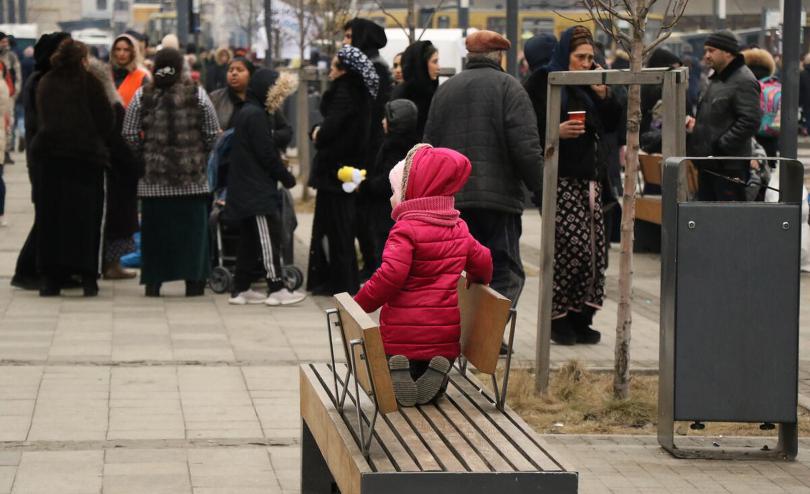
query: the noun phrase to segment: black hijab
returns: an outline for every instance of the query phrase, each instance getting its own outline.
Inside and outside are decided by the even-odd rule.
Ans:
[[[387,38],[384,28],[370,20],[362,18],[354,18],[345,24],[344,30],[352,29],[352,45],[358,48],[370,58],[378,56],[380,49],[386,46],[387,42]]]
[[[438,51],[430,41],[417,41],[406,48],[401,57],[401,61],[404,84],[409,92],[432,96],[438,86],[438,80],[431,80],[427,66],[431,56]]]
[[[49,71],[51,68],[50,58],[56,51],[61,43],[66,39],[71,38],[70,34],[66,32],[55,32],[42,35],[36,43],[34,47],[35,71],[42,73]]]

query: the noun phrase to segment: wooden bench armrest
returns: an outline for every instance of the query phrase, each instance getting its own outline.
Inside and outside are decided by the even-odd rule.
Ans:
[[[366,393],[375,397],[380,413],[387,414],[398,409],[379,328],[348,293],[343,292],[334,296],[340,319],[341,333],[347,364],[351,365],[352,359],[351,351],[358,368],[352,370],[360,385]],[[351,342],[357,340],[362,341],[362,345],[352,347]]]

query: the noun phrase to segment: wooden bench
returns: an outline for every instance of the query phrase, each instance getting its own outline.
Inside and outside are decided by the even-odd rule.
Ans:
[[[642,220],[654,224],[661,225],[662,217],[662,206],[660,194],[645,194],[641,193],[636,199],[636,219]],[[639,155],[640,173],[643,184],[656,185],[660,188],[662,184],[663,158],[661,155]],[[697,192],[698,177],[697,170],[690,161],[687,171],[688,190],[691,195]]]
[[[495,378],[499,350],[506,326],[511,321],[508,339],[510,350],[514,340],[515,312],[509,301],[487,287],[474,284],[469,290],[462,279],[459,290],[462,321],[462,359],[451,371],[446,395],[432,404],[399,409],[396,402],[378,327],[346,293],[335,296],[336,308],[326,312],[332,358],[330,363],[302,365],[300,369],[302,432],[302,494],[329,493],[337,489],[344,494],[367,493],[409,493],[462,492],[466,494],[547,492],[564,494],[577,492],[578,475],[562,461],[556,458],[528,425],[504,404],[508,385],[508,371],[500,384]],[[466,369],[468,363],[492,377],[494,393],[487,391]],[[336,362],[332,335],[336,328],[347,362]]]

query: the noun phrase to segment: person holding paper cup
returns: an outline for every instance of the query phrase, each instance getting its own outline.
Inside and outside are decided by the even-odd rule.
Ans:
[[[604,297],[606,255],[602,199],[602,184],[607,182],[607,151],[604,145],[604,134],[614,128],[620,120],[622,107],[605,84],[589,86],[566,86],[562,92],[559,155],[559,174],[557,197],[556,230],[552,314],[552,340],[563,345],[599,343],[602,334],[591,328],[594,313],[601,308]],[[591,33],[585,26],[574,26],[563,33],[549,63],[532,74],[525,84],[536,112],[541,140],[545,140],[548,74],[557,71],[572,71],[601,69],[594,61],[594,41]]]

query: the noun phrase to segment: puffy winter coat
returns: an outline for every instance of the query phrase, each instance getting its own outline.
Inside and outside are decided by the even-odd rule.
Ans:
[[[463,155],[448,149],[423,148],[412,155],[412,161],[405,166],[405,200],[392,212],[396,222],[390,234],[383,253],[381,266],[354,298],[366,312],[373,312],[381,306],[380,325],[385,352],[390,355],[403,355],[412,360],[429,360],[436,355],[450,359],[456,358],[460,352],[460,313],[458,305],[457,284],[462,271],[466,270],[468,278],[473,282],[490,283],[492,275],[492,261],[490,252],[472,237],[466,224],[455,209],[453,195],[460,190],[470,173],[471,165]]]
[[[710,84],[699,100],[695,127],[687,141],[688,155],[693,156],[751,156],[751,140],[759,128],[761,119],[760,98],[760,87],[756,78],[745,64],[743,56],[739,54],[722,72],[712,75]],[[700,168],[723,169],[748,169],[749,163],[745,160],[727,162],[705,161],[696,161],[695,165]]]
[[[329,90],[324,93],[320,107],[323,120],[320,124],[315,142],[316,154],[313,160],[313,169],[310,176],[310,186],[320,190],[344,193],[336,174],[339,168],[347,165],[365,169],[367,165],[372,105],[372,99],[364,85],[362,78],[350,71],[333,81]]]
[[[529,97],[515,78],[503,72],[499,65],[493,62],[473,61],[460,73],[441,85],[434,96],[425,130],[424,141],[434,145],[454,149],[466,155],[472,163],[472,173],[466,185],[456,197],[458,209],[479,208],[512,213],[522,213],[524,200],[521,182],[525,183],[530,191],[539,190],[543,160],[536,120]]]

